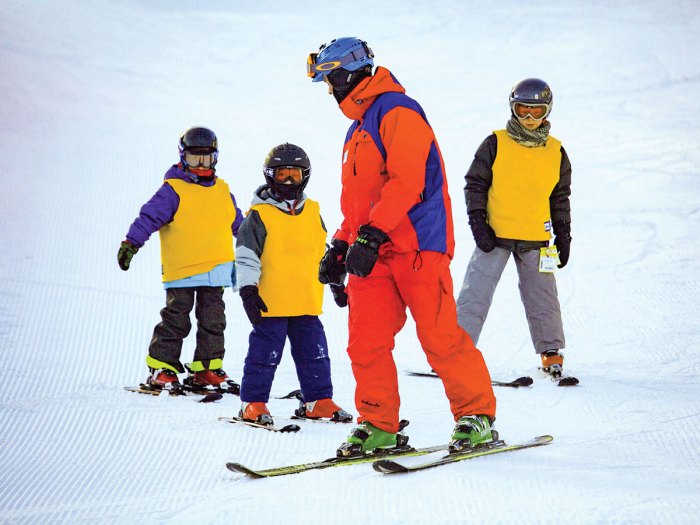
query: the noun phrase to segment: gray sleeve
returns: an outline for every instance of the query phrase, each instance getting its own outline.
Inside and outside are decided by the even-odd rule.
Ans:
[[[257,211],[251,210],[246,218],[239,227],[236,242],[236,264],[238,283],[239,288],[249,285],[258,285],[261,273],[261,262],[260,258],[264,247],[266,236],[266,229]]]

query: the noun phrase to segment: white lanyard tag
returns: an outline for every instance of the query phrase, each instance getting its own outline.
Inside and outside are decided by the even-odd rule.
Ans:
[[[544,273],[554,273],[559,263],[558,251],[556,246],[552,246],[548,247],[544,247],[540,248],[539,268],[539,272]]]

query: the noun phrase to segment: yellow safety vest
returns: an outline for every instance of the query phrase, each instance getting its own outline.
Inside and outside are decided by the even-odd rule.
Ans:
[[[550,135],[544,147],[529,148],[519,144],[509,136],[506,130],[493,131],[497,138],[497,154],[492,168],[493,178],[488,194],[487,211],[489,223],[499,238],[536,241],[545,241],[551,238],[550,196],[560,177],[561,155],[561,142]]]
[[[307,315],[318,315],[322,314],[323,286],[318,279],[318,270],[320,261],[324,254],[326,235],[321,222],[319,203],[307,199],[302,212],[297,215],[290,215],[270,204],[257,204],[250,208],[257,211],[266,231],[265,244],[260,258],[262,271],[258,286],[260,295],[268,308],[268,312],[261,315],[268,317],[287,317]]]
[[[233,238],[231,227],[236,217],[236,211],[231,198],[228,184],[221,179],[217,179],[215,185],[207,187],[177,179],[168,179],[164,182],[169,184],[179,196],[179,205],[172,222],[162,227],[159,231],[161,243],[161,258],[163,283],[207,272],[220,264],[235,260]]]

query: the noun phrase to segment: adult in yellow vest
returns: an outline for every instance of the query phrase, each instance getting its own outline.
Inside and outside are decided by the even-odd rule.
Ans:
[[[293,144],[285,143],[275,147],[268,154],[264,164],[265,184],[256,190],[250,210],[240,228],[236,246],[239,287],[244,308],[253,328],[249,338],[249,348],[245,361],[240,395],[242,404],[239,416],[246,420],[272,426],[273,420],[267,405],[276,369],[280,362],[285,343],[289,339],[303,398],[302,406],[294,413],[298,417],[352,422],[352,416],[334,403],[329,353],[324,329],[319,317],[322,312],[323,286],[318,280],[318,268],[325,249],[326,231],[317,202],[307,198],[304,192],[311,173],[310,161],[303,149]],[[342,288],[333,294],[340,301],[344,292]]]
[[[467,174],[465,192],[470,226],[477,246],[471,258],[457,303],[459,324],[477,343],[497,286],[505,266],[512,255],[518,272],[520,293],[535,350],[541,357],[543,368],[554,375],[561,375],[564,357],[558,352],[566,346],[553,266],[563,267],[568,263],[570,247],[570,206],[571,164],[561,142],[549,134],[551,124],[547,119],[553,104],[552,92],[545,81],[530,77],[515,84],[510,95],[511,118],[504,129],[495,131],[481,143]],[[556,237],[552,248],[548,248],[553,232]]]
[[[225,318],[223,296],[224,287],[236,286],[233,239],[243,219],[227,183],[215,174],[218,155],[218,141],[213,131],[203,127],[191,127],[182,134],[179,142],[180,162],[166,171],[164,183],[156,193],[141,209],[139,215],[132,224],[118,252],[118,263],[123,270],[128,270],[133,256],[157,230],[160,234],[161,246],[162,279],[166,290],[166,307],[161,310],[162,321],[155,327],[146,361],[151,373],[143,387],[150,390],[166,388],[176,392],[182,389],[177,374],[186,372],[180,360],[183,341],[191,331],[190,313],[194,307],[198,323],[197,342],[193,362],[188,366],[189,374],[185,381],[185,388],[238,392],[240,387],[223,372]]]

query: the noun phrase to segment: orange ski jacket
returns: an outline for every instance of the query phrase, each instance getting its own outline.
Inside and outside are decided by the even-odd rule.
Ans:
[[[401,253],[426,250],[446,253],[451,259],[454,252],[454,237],[451,207],[443,160],[434,134],[420,105],[405,94],[405,90],[387,68],[378,67],[374,75],[361,81],[341,103],[340,108],[346,116],[354,121],[346,136],[342,158],[342,181],[341,208],[344,220],[334,237],[352,244],[361,225],[369,224],[387,233],[392,241],[382,246],[382,252],[393,251]]]

